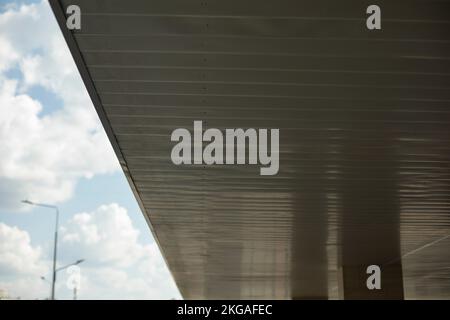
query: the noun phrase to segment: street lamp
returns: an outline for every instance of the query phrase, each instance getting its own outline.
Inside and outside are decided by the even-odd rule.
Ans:
[[[55,271],[56,273],[67,268],[71,266],[77,265],[85,261],[85,259],[80,259],[74,262],[64,266],[56,269]],[[43,276],[39,277],[44,281],[51,283]],[[76,297],[76,286],[74,289],[74,297]],[[76,300],[76,298],[73,299]],[[53,286],[52,287],[53,289]]]
[[[85,261],[84,259],[80,259],[72,263],[62,267],[56,269],[56,272],[58,272],[71,266],[80,264],[81,263]]]
[[[71,264],[69,264],[63,267],[58,268],[56,271],[57,272],[58,272],[71,266],[80,264],[81,263],[85,261],[84,259],[81,259]],[[73,292],[73,300],[77,300],[77,283],[74,283]]]
[[[55,228],[54,239],[53,262],[52,283],[51,297],[51,301],[55,299],[55,291],[56,275],[56,271],[57,249],[58,230],[59,216],[59,210],[57,206],[47,204],[37,203],[27,200],[23,200],[22,203],[42,207],[53,209],[55,210],[56,214]]]

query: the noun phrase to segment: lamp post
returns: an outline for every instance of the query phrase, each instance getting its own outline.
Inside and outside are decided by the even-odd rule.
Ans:
[[[59,219],[59,210],[57,206],[53,205],[39,203],[35,203],[31,201],[27,200],[24,200],[21,202],[31,205],[48,208],[53,209],[54,209],[56,213],[55,226],[54,240],[53,259],[53,266],[52,279],[51,296],[51,300],[55,300],[55,291],[56,275],[57,269],[56,271],[57,250],[58,229]]]
[[[64,266],[56,269],[55,272],[56,273],[67,268],[71,266],[77,265],[85,261],[84,259],[80,259],[74,262]],[[44,281],[46,281],[50,283],[44,276],[39,277]],[[75,292],[74,294],[76,297],[76,288],[74,288]],[[52,287],[53,289],[53,286]]]
[[[84,259],[80,259],[76,261],[75,262],[62,267],[56,269],[56,272],[58,272],[71,266],[80,264],[81,263],[85,261]]]

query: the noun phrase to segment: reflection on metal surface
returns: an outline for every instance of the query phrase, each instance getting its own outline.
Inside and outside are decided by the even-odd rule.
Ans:
[[[184,298],[381,298],[450,298],[450,89],[450,1],[376,1],[383,13],[383,30],[368,31],[365,24],[367,1],[293,1],[227,1],[63,0],[50,2],[60,25],[64,26],[64,8],[69,4],[79,4],[83,14],[81,31],[62,30],[124,171],[160,246]],[[202,120],[205,128],[280,128],[280,170],[276,176],[259,176],[257,167],[239,165],[217,166],[196,165],[178,166],[172,164],[170,135],[173,129],[191,127],[194,120]],[[366,267],[373,264],[380,265],[382,272],[382,291],[366,292]]]

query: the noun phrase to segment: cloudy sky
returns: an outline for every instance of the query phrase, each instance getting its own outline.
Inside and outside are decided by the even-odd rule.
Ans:
[[[85,299],[159,299],[181,298],[179,294],[118,163],[64,41],[47,1],[22,1],[0,0],[0,293],[24,299],[46,299],[50,294],[50,285],[41,276],[51,279],[51,263],[53,240],[54,214],[52,210],[21,204],[22,199],[59,205],[61,211],[58,264],[62,266],[83,258],[78,297]],[[57,298],[72,299],[72,292],[66,284],[71,275],[64,270],[59,273],[56,292]]]

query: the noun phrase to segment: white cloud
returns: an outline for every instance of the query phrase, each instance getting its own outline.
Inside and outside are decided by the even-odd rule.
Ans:
[[[62,231],[62,240],[66,243],[66,247],[72,252],[79,252],[84,257],[89,260],[93,259],[99,262],[107,265],[128,266],[134,264],[145,255],[146,248],[138,242],[139,231],[133,227],[131,220],[126,209],[114,203],[107,205],[103,205],[91,212],[78,213],[70,220]]]
[[[84,212],[76,214],[62,229],[61,236],[64,250],[70,251],[72,256],[78,256],[86,259],[85,266],[81,265],[82,269],[82,281],[80,293],[80,298],[107,299],[159,299],[179,297],[176,287],[167,269],[156,243],[144,244],[139,241],[139,231],[134,227],[126,209],[112,202],[112,204],[103,205],[91,212]]]
[[[0,222],[0,274],[9,273],[31,275],[42,275],[45,271],[45,266],[41,260],[41,247],[33,247],[31,244],[30,237],[28,233],[16,227],[12,227]]]
[[[0,278],[0,291],[6,292],[5,296],[12,299],[22,299],[27,300],[44,299],[48,299],[50,294],[50,285],[38,277],[32,276],[22,276],[14,279],[5,281],[3,278]]]
[[[81,178],[110,173],[120,169],[118,163],[80,78],[73,61],[47,2],[43,0],[37,4],[8,6],[6,11],[0,14],[0,209],[18,210],[21,199],[28,198],[35,201],[54,203],[63,202],[71,197],[77,182]],[[139,232],[133,225],[125,209],[116,204],[108,204],[91,211],[77,214],[62,228],[59,255],[61,264],[72,262],[63,260],[65,254],[87,260],[80,266],[82,271],[80,298],[91,299],[171,298],[180,297],[155,243],[145,244],[139,240]],[[40,246],[32,246],[28,232],[0,223],[0,289],[6,289],[11,296],[34,299],[48,297],[49,285],[38,277],[49,274],[50,264],[42,258]],[[49,114],[45,100],[40,101],[32,97],[31,90],[37,88],[44,89],[55,96],[61,105]],[[63,298],[71,298],[71,293],[65,285],[66,276],[63,270],[58,276],[57,295]],[[10,71],[21,74],[20,79],[13,79]]]
[[[108,299],[159,299],[179,297],[177,290],[164,262],[158,247],[155,242],[144,246],[139,240],[139,231],[134,227],[126,209],[112,202],[112,204],[103,205],[91,212],[76,213],[62,230],[62,240],[64,249],[70,251],[72,255],[86,258],[86,265],[96,264],[95,268],[90,267],[82,268],[83,273],[82,288],[80,292],[80,297],[85,298]]]
[[[179,294],[172,279],[165,268],[160,270],[158,274],[153,274],[135,270],[135,268],[123,270],[116,268],[102,267],[104,268],[82,268],[82,273],[81,288],[79,292],[79,297],[83,299],[124,299],[128,300],[133,299],[165,299],[180,298]]]
[[[70,257],[83,258],[86,261],[79,265],[81,272],[81,279],[78,294],[79,299],[163,299],[180,298],[178,291],[155,242],[148,244],[142,243],[139,238],[139,231],[134,227],[126,209],[114,203],[103,205],[92,211],[75,214],[61,229],[59,247],[59,266],[73,262],[72,258],[64,260],[64,253],[70,252]],[[49,273],[50,264],[43,260],[40,248],[31,246],[30,237],[26,231],[0,223],[0,289],[6,289],[11,295],[31,299],[48,297],[49,284],[38,278]],[[57,296],[61,299],[71,299],[73,293],[66,285],[69,275],[63,271],[58,273]]]
[[[81,271],[81,283],[77,296],[82,299],[161,299],[180,298],[178,291],[155,242],[144,244],[139,239],[139,231],[134,227],[126,209],[113,203],[107,205],[103,205],[92,211],[75,214],[68,222],[61,227],[59,246],[59,266],[75,261],[64,257],[64,253],[69,253],[70,257],[84,258],[85,262],[80,265]],[[24,299],[47,298],[49,290],[49,284],[40,279],[40,275],[49,275],[50,269],[50,263],[43,259],[41,247],[32,246],[29,234],[25,231],[0,223],[0,289],[8,291],[10,296]],[[72,291],[65,285],[69,275],[63,272],[58,274],[57,295],[60,299],[71,299]]]
[[[10,43],[2,36],[0,36],[0,72],[4,71],[10,68],[11,65],[18,60],[18,55],[13,49]]]
[[[29,234],[25,231],[18,228],[9,226],[0,222],[0,290],[8,292],[8,296],[29,299],[46,297],[48,293],[48,286],[39,278],[46,273],[49,264],[43,260],[40,247],[36,247],[32,246]]]
[[[32,200],[57,203],[69,199],[79,178],[114,172],[119,169],[118,163],[97,116],[47,2],[43,1],[35,4],[12,7],[0,15],[0,155],[0,208],[17,209],[21,199],[28,198]],[[40,87],[51,92],[60,99],[62,106],[53,112],[44,116],[40,113],[45,107],[45,101],[38,101],[30,97],[27,91],[34,87]],[[22,74],[20,81],[9,79],[4,71],[13,70],[21,70]]]

